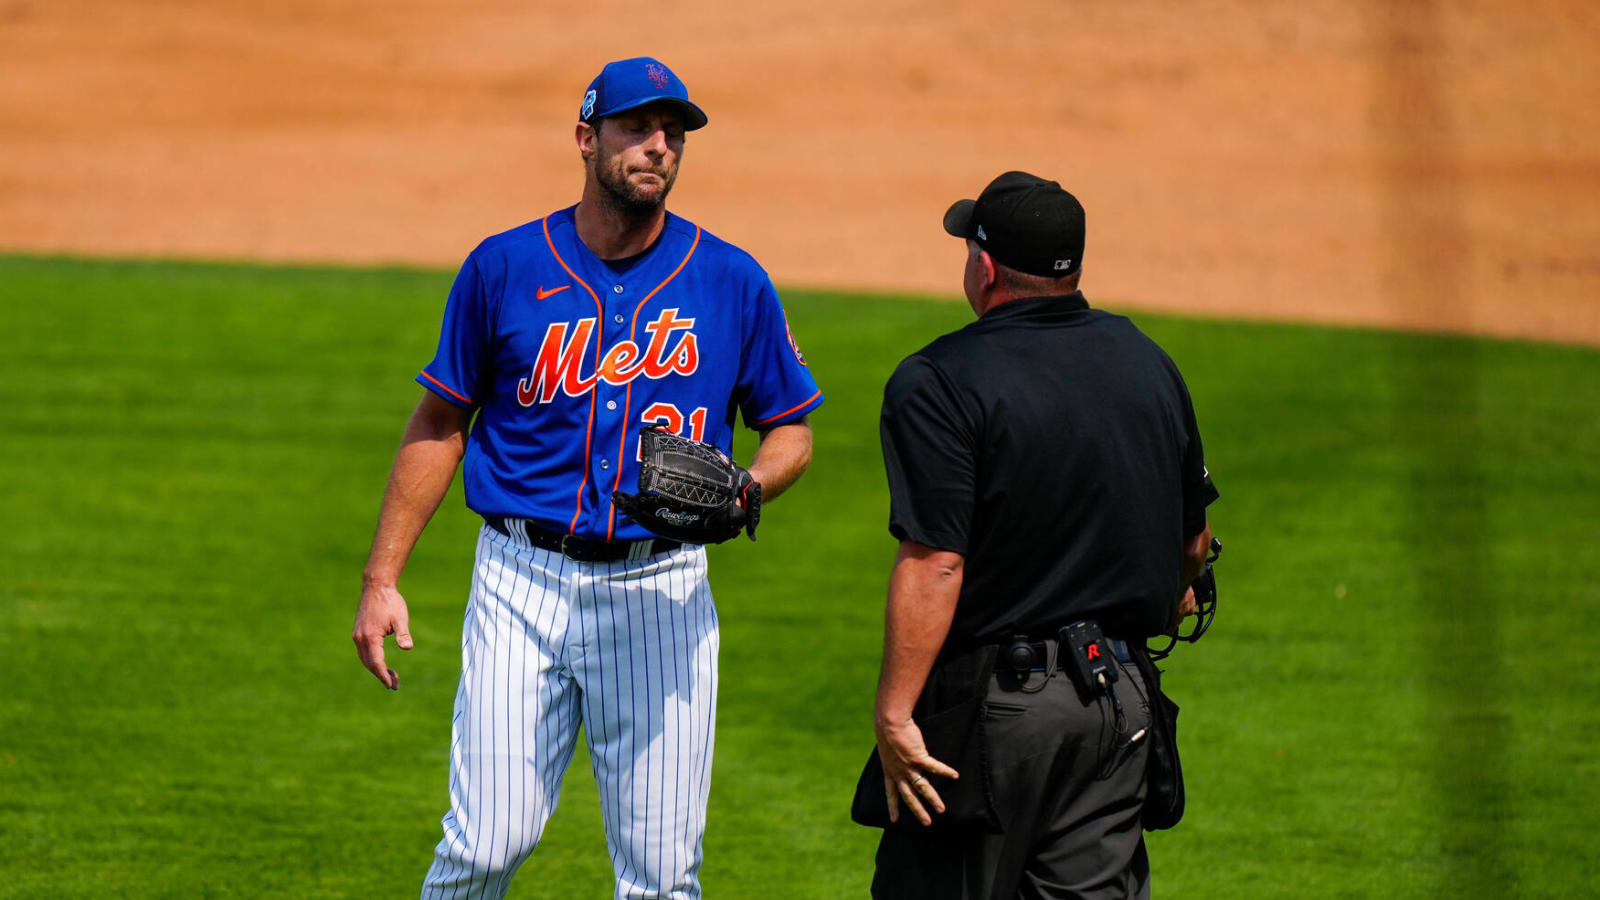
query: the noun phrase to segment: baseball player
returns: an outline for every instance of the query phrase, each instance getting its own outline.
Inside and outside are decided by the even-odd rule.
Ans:
[[[655,425],[729,452],[736,415],[761,438],[744,479],[769,501],[794,482],[810,462],[809,413],[824,401],[791,335],[770,278],[748,254],[665,210],[689,132],[708,122],[674,72],[653,58],[607,63],[583,96],[575,136],[586,174],[580,203],[483,241],[463,264],[447,301],[437,354],[416,379],[427,389],[410,421],[386,489],[353,634],[363,664],[392,691],[400,679],[385,663],[384,637],[412,649],[406,605],[396,586],[403,565],[464,457],[466,504],[483,517],[462,634],[462,665],[450,745],[450,808],[421,895],[426,898],[502,897],[551,816],[582,723],[598,787],[619,898],[698,898],[717,693],[718,626],[702,544],[663,539],[621,513],[613,495],[636,489],[642,427]]]

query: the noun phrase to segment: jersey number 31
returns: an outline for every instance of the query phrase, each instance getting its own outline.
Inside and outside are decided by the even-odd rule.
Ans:
[[[685,416],[674,404],[666,402],[657,402],[645,409],[641,415],[641,421],[645,423],[659,423],[672,432],[699,442],[704,441],[707,414],[708,410],[704,407],[697,408],[687,416],[689,431],[685,432]]]

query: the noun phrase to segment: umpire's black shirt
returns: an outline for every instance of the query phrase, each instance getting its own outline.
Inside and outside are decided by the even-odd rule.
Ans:
[[[1125,318],[1090,308],[1080,292],[1065,296],[1018,299],[999,305],[965,328],[939,338],[901,363],[886,386],[880,430],[891,496],[890,530],[896,537],[964,555],[964,578],[948,643],[997,642],[1021,633],[1042,638],[1068,622],[1094,616],[1109,634],[1137,638],[1164,631],[1179,593],[1183,543],[1204,529],[1207,505],[1218,496],[1205,469],[1201,441],[1187,387],[1169,356]]]

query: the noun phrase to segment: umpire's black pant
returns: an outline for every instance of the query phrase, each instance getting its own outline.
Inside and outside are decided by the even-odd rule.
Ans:
[[[1118,734],[1112,704],[1103,697],[1084,703],[1066,672],[1056,672],[1038,693],[1023,692],[1012,673],[996,673],[989,687],[985,725],[993,797],[1006,831],[1002,834],[939,835],[886,831],[878,849],[871,895],[878,900],[1117,900],[1149,897],[1149,869],[1141,824],[1149,734],[1130,746],[1129,737],[1150,726],[1150,712],[1138,671],[1131,663],[1121,663],[1122,675],[1114,687],[1126,713],[1126,726]]]

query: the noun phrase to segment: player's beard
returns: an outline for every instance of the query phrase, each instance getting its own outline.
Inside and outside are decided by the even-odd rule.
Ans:
[[[643,217],[653,215],[663,207],[676,179],[677,165],[673,164],[670,168],[660,167],[634,171],[649,171],[662,179],[659,189],[633,184],[629,179],[630,172],[626,170],[620,154],[606,155],[601,150],[594,158],[596,180],[614,209],[630,217]]]

